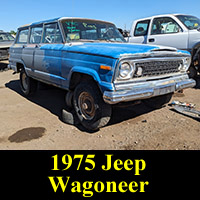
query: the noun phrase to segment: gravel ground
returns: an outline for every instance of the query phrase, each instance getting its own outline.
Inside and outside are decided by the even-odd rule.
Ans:
[[[147,150],[152,149],[168,149],[172,150],[177,149],[200,149],[200,121],[190,117],[182,115],[174,111],[168,105],[160,109],[155,110],[151,110],[142,104],[137,105],[126,108],[114,108],[112,118],[107,126],[94,133],[88,133],[80,126],[74,126],[63,123],[61,119],[61,111],[65,106],[64,99],[65,91],[56,88],[42,89],[38,90],[35,96],[27,99],[21,94],[19,86],[19,74],[12,75],[13,71],[9,70],[1,71],[7,67],[7,61],[0,64],[0,140],[0,149],[60,149],[64,150],[87,149],[114,149],[124,150],[143,149]],[[184,90],[184,94],[176,93],[172,100],[176,100],[190,102],[196,104],[198,110],[200,110],[200,79],[199,77],[197,88]]]

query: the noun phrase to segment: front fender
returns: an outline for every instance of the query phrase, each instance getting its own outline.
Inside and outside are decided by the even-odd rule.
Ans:
[[[85,74],[90,76],[96,81],[99,86],[100,89],[103,93],[106,90],[114,90],[113,84],[108,82],[102,81],[97,71],[93,69],[80,66],[77,66],[73,67],[69,74],[69,79],[67,80],[71,80],[71,78],[73,74],[74,73],[78,73]]]

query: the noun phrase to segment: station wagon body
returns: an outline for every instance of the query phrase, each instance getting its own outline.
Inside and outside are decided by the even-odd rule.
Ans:
[[[84,127],[94,130],[108,123],[111,113],[111,105],[127,102],[131,102],[144,99],[154,101],[154,104],[164,104],[175,91],[186,88],[193,87],[196,81],[189,79],[186,72],[190,64],[191,58],[189,52],[178,50],[173,48],[126,43],[124,39],[113,23],[97,20],[77,18],[69,18],[63,17],[34,23],[20,27],[17,34],[16,40],[10,50],[9,66],[16,72],[20,72],[20,81],[22,90],[25,95],[31,94],[36,87],[36,80],[59,87],[68,91],[66,97],[68,106],[72,106]]]

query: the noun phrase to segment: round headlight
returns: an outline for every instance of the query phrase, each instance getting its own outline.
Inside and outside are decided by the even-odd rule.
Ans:
[[[191,63],[191,59],[192,58],[188,57],[184,59],[183,60],[183,64],[181,64],[180,68],[179,66],[180,71],[187,71]]]
[[[119,71],[119,76],[122,78],[132,78],[130,77],[131,75],[133,70],[130,64],[126,62],[126,63],[121,64]]]
[[[185,72],[186,72],[190,66],[191,62],[191,58],[189,56],[188,58],[184,58],[183,61],[183,63],[180,63],[180,65],[178,69],[180,70],[178,71]]]
[[[186,58],[184,60],[184,64],[187,71],[191,63],[191,57]]]

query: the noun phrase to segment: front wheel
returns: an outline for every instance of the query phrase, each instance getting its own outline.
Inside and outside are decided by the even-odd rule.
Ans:
[[[109,122],[111,115],[112,110],[110,105],[105,103],[103,100],[102,96],[95,82],[91,81],[92,82],[82,82],[74,89],[73,103],[75,111],[81,123],[86,129],[91,130],[97,130],[102,127],[106,125]]]
[[[35,92],[37,88],[37,81],[33,79],[27,75],[24,69],[23,68],[20,72],[20,86],[21,90],[25,96],[29,96],[35,93]]]
[[[197,71],[195,67],[195,65],[194,67],[193,65],[189,67],[188,72],[189,78],[195,78],[197,75]]]

